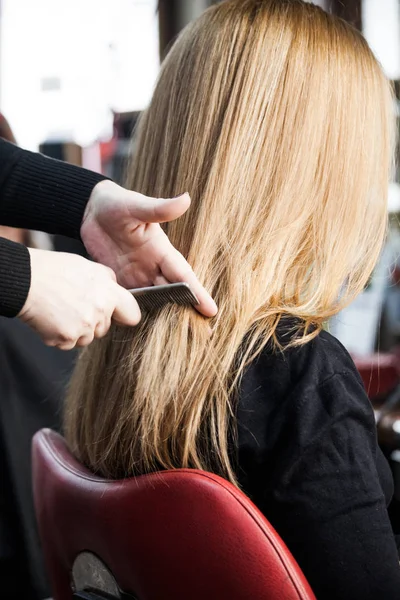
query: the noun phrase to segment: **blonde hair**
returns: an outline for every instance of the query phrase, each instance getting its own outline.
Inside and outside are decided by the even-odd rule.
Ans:
[[[209,322],[193,310],[173,306],[146,318],[134,329],[114,327],[105,339],[94,342],[79,361],[68,396],[65,423],[66,436],[74,453],[93,470],[111,478],[163,469],[185,467],[212,470],[237,483],[232,452],[235,436],[235,394],[245,368],[268,343],[276,342],[276,328],[284,315],[296,317],[299,333],[289,344],[303,344],[319,333],[324,321],[336,313],[363,289],[379,256],[386,229],[387,188],[392,157],[394,117],[391,89],[364,38],[350,25],[301,0],[231,0],[215,5],[184,30],[164,62],[150,107],[141,120],[128,182],[130,187],[147,195],[169,197],[189,190],[193,204],[182,218],[164,227],[172,243],[183,253],[220,308],[217,317]]]

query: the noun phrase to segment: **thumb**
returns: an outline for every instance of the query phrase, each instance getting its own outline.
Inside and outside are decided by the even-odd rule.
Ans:
[[[176,197],[167,199],[161,198],[154,198],[142,195],[136,192],[130,192],[131,197],[128,201],[132,215],[139,220],[146,223],[161,223],[171,221],[176,219],[186,212],[190,205],[190,197],[187,192]]]
[[[140,310],[137,302],[130,292],[121,286],[117,285],[117,299],[112,317],[112,319],[120,324],[128,326],[134,326],[138,324],[141,318]]]

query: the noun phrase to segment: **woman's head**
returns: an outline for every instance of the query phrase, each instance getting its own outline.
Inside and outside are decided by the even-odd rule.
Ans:
[[[228,448],[232,392],[248,360],[273,336],[282,314],[297,317],[305,330],[312,324],[315,336],[323,322],[362,290],[379,255],[386,227],[387,186],[392,154],[393,111],[391,89],[361,34],[344,22],[301,0],[232,0],[215,5],[182,33],[165,60],[150,107],[140,123],[133,162],[129,172],[129,185],[142,193],[167,197],[188,190],[193,204],[185,216],[165,227],[171,241],[189,260],[203,284],[214,296],[220,309],[210,332],[208,323],[188,309],[172,308],[145,320],[135,331],[117,330],[88,350],[81,361],[71,390],[66,422],[71,445],[90,466],[108,474],[147,471],[158,467],[191,466],[212,469],[234,480]]]

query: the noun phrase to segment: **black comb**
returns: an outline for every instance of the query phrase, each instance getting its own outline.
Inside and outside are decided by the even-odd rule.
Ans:
[[[183,306],[194,306],[199,304],[198,300],[187,283],[182,282],[178,283],[168,284],[163,285],[139,288],[129,290],[135,298],[142,312],[150,312],[161,308],[168,304],[175,304]]]

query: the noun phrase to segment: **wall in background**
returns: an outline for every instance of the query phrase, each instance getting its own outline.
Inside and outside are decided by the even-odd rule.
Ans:
[[[144,108],[149,101],[159,68],[158,47],[158,25],[155,0],[34,0],[2,0],[1,37],[1,109],[10,121],[20,145],[35,150],[43,139],[61,137],[73,140],[83,145],[89,144],[99,136],[109,136],[112,120],[111,110],[135,110]]]

